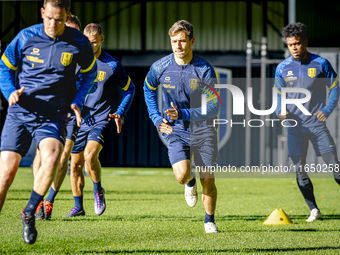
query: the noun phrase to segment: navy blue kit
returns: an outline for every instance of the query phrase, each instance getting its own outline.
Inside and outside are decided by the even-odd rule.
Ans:
[[[162,134],[168,141],[168,153],[170,161],[172,165],[182,160],[190,160],[193,153],[194,154],[195,164],[201,166],[211,166],[216,164],[217,154],[217,138],[216,131],[213,125],[213,117],[217,116],[219,108],[215,101],[216,95],[207,86],[214,87],[216,80],[216,75],[212,66],[206,61],[194,54],[190,63],[186,65],[178,65],[175,61],[174,54],[170,54],[154,63],[151,67],[144,82],[144,89],[145,99],[150,117],[157,129],[163,122],[163,117],[167,120],[169,125],[173,127],[173,131],[170,135]],[[179,110],[179,120],[172,120],[164,113],[167,109],[171,109],[171,101]],[[207,95],[207,114],[202,116],[201,109],[201,97],[202,93],[213,95],[214,99]],[[162,90],[163,114],[160,113],[157,100],[157,90],[158,86],[162,86]]]
[[[24,90],[17,103],[8,108],[8,112],[1,136],[1,150],[7,150],[16,152],[24,156],[29,148],[33,136],[37,145],[43,139],[47,137],[56,138],[63,143],[66,135],[67,113],[71,112],[70,105],[75,104],[81,109],[86,96],[89,90],[93,85],[97,74],[97,66],[91,45],[87,38],[76,29],[65,27],[63,34],[53,39],[46,35],[43,24],[38,24],[22,30],[7,47],[0,61],[0,74],[1,90],[7,101],[12,92],[24,87]],[[80,70],[77,78],[75,72],[78,65]],[[76,79],[78,79],[78,89],[76,85]]]
[[[289,157],[303,155],[307,155],[308,144],[308,140],[311,140],[317,156],[336,150],[334,142],[326,126],[325,122],[321,122],[314,114],[321,110],[328,118],[336,106],[339,98],[339,88],[338,77],[331,65],[327,60],[317,55],[308,52],[305,60],[297,61],[291,56],[279,64],[276,70],[275,79],[275,86],[278,91],[278,105],[276,111],[278,117],[281,111],[281,89],[284,87],[294,87],[303,88],[309,90],[311,94],[311,99],[303,105],[312,115],[305,115],[296,105],[290,104],[287,105],[287,111],[289,112],[288,119],[293,119],[297,122],[297,126],[287,128]],[[291,92],[287,94],[287,98],[292,99],[304,98],[306,94]],[[326,104],[327,93],[325,88],[328,87],[329,91],[328,99]]]

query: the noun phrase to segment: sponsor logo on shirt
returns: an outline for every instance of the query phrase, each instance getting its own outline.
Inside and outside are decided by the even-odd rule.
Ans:
[[[290,81],[297,80],[297,77],[288,77],[284,79],[286,82]]]
[[[293,75],[293,71],[288,71],[287,76],[292,76]]]
[[[163,87],[166,88],[174,89],[175,87],[176,86],[172,86],[169,84],[162,84]]]
[[[26,59],[32,62],[40,63],[44,63],[44,60],[42,59],[37,58],[39,57],[30,56],[26,56]]]

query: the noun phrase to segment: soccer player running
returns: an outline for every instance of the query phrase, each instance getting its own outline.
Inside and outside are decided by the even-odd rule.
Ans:
[[[13,181],[21,159],[27,153],[33,137],[41,153],[41,165],[34,177],[33,189],[29,200],[25,208],[21,211],[20,217],[23,224],[23,238],[26,243],[31,244],[35,243],[37,236],[34,213],[38,205],[53,181],[60,159],[66,134],[66,126],[68,121],[67,113],[73,109],[79,127],[81,122],[80,108],[82,107],[85,97],[95,80],[97,67],[92,48],[88,39],[81,33],[75,29],[66,27],[65,23],[71,15],[69,11],[70,0],[45,0],[41,12],[43,23],[22,30],[7,47],[0,61],[0,74],[1,90],[8,102],[9,106],[1,137],[0,176],[0,210],[3,205],[8,190]],[[75,72],[77,64],[81,68],[79,78],[79,86],[77,91],[75,81],[76,77]],[[14,80],[16,70],[18,74],[18,81]]]
[[[145,99],[150,117],[156,127],[168,141],[168,153],[175,177],[178,182],[185,185],[185,198],[190,208],[197,204],[197,188],[196,179],[191,167],[191,159],[193,153],[196,166],[212,166],[216,164],[217,150],[216,131],[212,123],[212,118],[218,115],[218,107],[213,100],[207,103],[206,115],[201,115],[201,95],[203,90],[208,90],[209,94],[214,93],[206,85],[213,87],[216,80],[215,71],[207,61],[193,54],[192,50],[195,40],[193,33],[193,26],[185,20],[180,20],[173,24],[169,31],[170,40],[173,53],[157,61],[151,66],[144,83],[144,89]],[[202,199],[206,213],[204,221],[205,232],[210,233],[219,232],[214,220],[217,194],[213,173],[200,171],[200,175],[202,187]],[[163,86],[162,96],[164,116],[159,112],[157,98],[157,86]]]
[[[101,166],[98,158],[99,154],[103,147],[105,141],[109,135],[113,125],[113,119],[117,128],[117,133],[121,132],[123,119],[130,107],[134,96],[135,87],[131,80],[120,63],[101,48],[104,38],[102,27],[98,24],[92,23],[85,26],[84,33],[88,38],[92,45],[95,55],[98,68],[98,82],[96,91],[87,95],[84,104],[84,108],[82,112],[83,120],[74,145],[71,156],[71,171],[70,176],[75,205],[71,212],[63,217],[83,216],[85,213],[83,202],[84,174],[82,169],[85,163],[86,163],[88,173],[93,183],[94,200],[95,200],[94,206],[95,214],[100,215],[106,210],[105,195],[105,191],[101,184]],[[115,112],[113,106],[115,99],[116,86],[119,86],[123,91],[122,100],[118,108]]]
[[[290,24],[283,28],[282,36],[286,39],[287,46],[292,56],[288,58],[279,64],[276,70],[275,79],[275,85],[278,91],[278,105],[276,113],[280,120],[293,119],[297,122],[297,126],[287,128],[287,133],[289,156],[295,166],[297,177],[297,183],[303,196],[310,210],[310,216],[306,221],[311,222],[322,218],[322,214],[318,208],[314,196],[312,183],[305,168],[307,151],[309,140],[311,141],[317,156],[321,156],[326,163],[334,168],[333,174],[336,182],[340,185],[339,163],[335,144],[326,126],[325,122],[336,106],[339,98],[339,89],[338,78],[330,63],[325,59],[315,54],[308,52],[307,47],[308,43],[307,36],[307,29],[305,25],[301,23]],[[298,108],[295,105],[289,104],[285,113],[281,112],[281,91],[283,87],[303,88],[309,90],[311,94],[311,99],[303,105],[312,115],[306,115]],[[290,99],[304,98],[306,94],[300,93],[295,93],[289,92],[286,97]],[[326,85],[329,89],[329,93],[327,103],[326,102]]]
[[[55,178],[53,181],[49,191],[49,193],[45,200],[40,202],[36,209],[35,216],[36,219],[43,219],[50,220],[52,212],[54,200],[65,178],[66,174],[68,170],[68,163],[70,156],[74,143],[78,129],[75,118],[72,114],[66,128],[67,133],[64,147],[59,164]],[[65,24],[66,26],[74,28],[79,31],[81,25],[78,17],[72,14],[69,19]],[[41,161],[39,149],[36,150],[36,155],[33,162],[33,171],[34,177],[40,166]]]

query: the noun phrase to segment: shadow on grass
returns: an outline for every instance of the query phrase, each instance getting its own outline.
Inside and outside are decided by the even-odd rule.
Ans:
[[[119,194],[128,195],[132,195],[137,194],[135,195],[144,194],[158,195],[171,194],[181,194],[181,195],[185,192],[183,191],[168,191],[161,189],[163,190],[149,190],[137,191],[139,190],[133,191],[129,191],[109,190],[105,190],[105,194],[107,195],[114,194],[112,195]],[[32,190],[26,189],[10,189],[9,192],[20,192],[27,193],[31,194]],[[66,189],[63,189],[58,192],[60,194],[72,194],[72,190],[70,189],[64,190]],[[86,194],[93,194],[93,191],[91,190],[84,190],[83,193]]]
[[[263,221],[269,216],[265,215],[227,215],[224,217],[217,217],[218,220],[223,221],[240,221],[238,220],[247,221],[256,221],[258,220]],[[323,220],[332,220],[336,219],[336,220],[340,219],[340,215],[338,214],[333,214],[331,215],[323,215]],[[294,220],[294,219],[298,220],[303,219],[307,219],[308,215],[289,215],[290,219]]]
[[[340,247],[309,247],[307,248],[283,248],[263,249],[257,248],[251,249],[247,248],[243,249],[232,249],[210,250],[171,250],[167,249],[151,250],[144,249],[138,250],[110,250],[100,251],[102,254],[102,252],[108,254],[115,254],[128,253],[126,254],[135,253],[170,253],[168,254],[177,253],[191,253],[195,254],[206,253],[212,252],[210,253],[228,253],[235,252],[239,253],[244,252],[263,252],[267,253],[272,252],[302,252],[313,251],[336,250],[340,250]],[[98,251],[92,250],[80,250],[79,253],[94,253]]]
[[[60,218],[55,220],[62,221],[99,221],[97,220],[104,221],[138,221],[142,220],[149,219],[156,221],[168,221],[172,222],[176,220],[181,221],[202,222],[202,217],[189,217],[167,216],[157,215],[159,216],[144,214],[140,214],[142,215],[134,215],[112,216],[102,216],[99,218],[95,216],[83,217],[78,217]]]

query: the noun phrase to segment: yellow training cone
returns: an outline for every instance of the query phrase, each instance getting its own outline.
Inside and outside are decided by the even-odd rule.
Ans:
[[[282,209],[275,209],[267,218],[263,223],[263,225],[283,225],[290,224],[294,223],[291,220]]]

